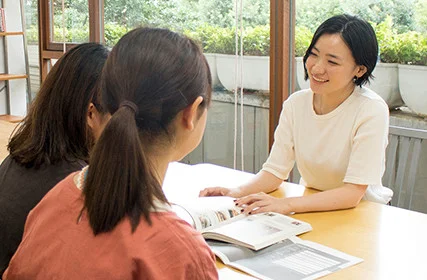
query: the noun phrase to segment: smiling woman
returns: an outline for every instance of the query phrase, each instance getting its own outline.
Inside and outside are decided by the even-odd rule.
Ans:
[[[367,69],[364,65],[356,65],[350,50],[339,34],[325,34],[319,38],[317,42],[313,47],[306,60],[305,64],[307,73],[310,78],[310,87],[315,93],[313,103],[316,113],[322,115],[332,111],[349,97],[353,91],[355,86],[353,79],[359,78],[366,73]]]
[[[200,195],[227,195],[238,197],[237,205],[242,206],[246,204],[245,213],[255,213],[270,211],[287,214],[294,212],[324,211],[356,207],[362,198],[387,204],[392,195],[392,191],[380,185],[384,169],[388,130],[388,108],[385,102],[374,92],[362,86],[369,80],[377,62],[378,46],[375,33],[369,23],[357,17],[346,15],[337,15],[323,22],[316,31],[304,57],[306,77],[310,79],[310,89],[302,90],[293,94],[284,102],[278,127],[275,132],[275,140],[269,157],[260,172],[250,181],[236,189],[216,188],[209,188],[202,191]],[[301,177],[302,185],[324,191],[309,196],[294,198],[277,198],[258,192],[269,192],[278,188],[282,181],[287,179],[296,161]]]

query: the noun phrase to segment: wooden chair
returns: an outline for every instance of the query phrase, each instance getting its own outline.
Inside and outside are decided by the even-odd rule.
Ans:
[[[386,169],[383,178],[383,184],[393,190],[394,194],[390,205],[408,209],[412,209],[413,199],[419,160],[421,152],[421,148],[423,140],[427,139],[427,130],[414,129],[394,126],[390,126],[389,133],[389,143],[386,154]]]

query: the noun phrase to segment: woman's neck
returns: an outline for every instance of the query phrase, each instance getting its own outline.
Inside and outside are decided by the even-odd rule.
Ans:
[[[168,167],[169,163],[173,160],[171,160],[167,157],[162,156],[158,154],[156,155],[155,153],[151,153],[153,156],[148,155],[148,158],[151,164],[152,164],[155,171],[154,175],[158,177],[157,178],[162,187],[163,183]],[[77,173],[74,177],[73,175],[73,180],[78,189],[82,189],[83,187],[86,175],[88,166],[87,166],[81,170],[83,171]]]
[[[174,160],[171,159],[170,153],[169,153],[165,151],[161,152],[162,151],[151,151],[147,152],[147,157],[150,162],[155,170],[155,174],[158,178],[160,185],[163,185],[163,182],[170,162]]]
[[[329,113],[336,109],[339,106],[351,95],[354,90],[355,86],[351,86],[353,87],[347,89],[344,93],[342,92],[338,94],[318,94],[314,93],[313,98],[313,108],[317,115],[324,115]]]

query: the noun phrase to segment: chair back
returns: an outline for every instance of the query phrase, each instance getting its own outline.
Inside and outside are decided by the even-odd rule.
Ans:
[[[407,209],[412,209],[413,198],[415,191],[415,186],[419,160],[421,152],[422,143],[427,137],[427,130],[423,130],[410,128],[400,127],[391,125],[389,131],[389,142],[386,153],[386,169],[383,178],[383,184],[393,190],[394,193],[391,205]]]

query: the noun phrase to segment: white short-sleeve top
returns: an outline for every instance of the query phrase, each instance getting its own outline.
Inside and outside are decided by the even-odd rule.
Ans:
[[[313,106],[313,92],[309,89],[299,91],[293,94],[284,102],[279,122],[274,135],[274,143],[270,154],[262,169],[282,179],[287,179],[296,161],[301,177],[301,183],[309,187],[321,190],[327,190],[339,187],[346,183],[369,185],[365,198],[375,201],[386,203],[391,199],[392,193],[389,189],[382,187],[381,179],[385,168],[385,151],[388,141],[389,114],[388,107],[382,98],[370,89],[363,87],[355,87],[354,91],[345,101],[332,111],[323,115],[316,115]]]

